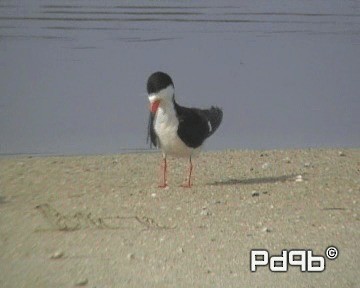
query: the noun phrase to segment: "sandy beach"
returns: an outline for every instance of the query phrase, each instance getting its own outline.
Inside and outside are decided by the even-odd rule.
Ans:
[[[39,157],[9,156],[0,158],[0,279],[1,287],[241,287],[360,287],[360,267],[360,149],[301,149],[295,150],[247,151],[232,150],[204,153],[194,160],[194,186],[190,189],[180,187],[187,173],[187,159],[169,159],[169,189],[158,189],[161,153],[135,153],[115,155],[67,157]],[[273,273],[266,267],[258,267],[257,272],[250,272],[250,249],[267,249],[271,255],[280,255],[283,249],[311,249],[314,255],[324,255],[328,246],[337,246],[339,253],[335,261],[325,258],[326,268],[324,272],[300,272],[299,267],[290,267],[286,273]]]

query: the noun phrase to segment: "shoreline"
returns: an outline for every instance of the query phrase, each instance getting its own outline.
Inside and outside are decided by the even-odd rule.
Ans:
[[[19,153],[0,153],[0,158],[13,157],[81,157],[104,156],[109,156],[129,154],[140,154],[157,153],[161,153],[161,149],[153,148],[137,148],[133,149],[129,148],[125,148],[118,151],[119,152],[99,153],[30,153],[21,152]],[[207,150],[206,147],[202,150],[201,149],[200,155],[204,153],[233,152],[240,152],[263,151],[283,151],[306,150],[355,150],[360,149],[360,147],[350,146],[311,146],[307,147],[295,147],[263,148],[235,148],[215,149],[211,149]]]

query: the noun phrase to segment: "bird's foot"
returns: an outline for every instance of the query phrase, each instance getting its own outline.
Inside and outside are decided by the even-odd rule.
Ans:
[[[186,188],[191,188],[192,186],[191,182],[189,181],[184,182],[181,186],[181,187]]]
[[[159,184],[158,187],[159,188],[163,188],[164,189],[168,187],[167,183],[161,183],[163,184]]]

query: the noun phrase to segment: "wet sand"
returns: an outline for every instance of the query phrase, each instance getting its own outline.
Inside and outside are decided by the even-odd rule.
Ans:
[[[139,153],[118,155],[67,157],[0,157],[0,287],[252,287],[357,287],[360,280],[360,241],[360,149],[303,149],[299,150],[237,151],[205,152],[194,161],[194,186],[190,189],[179,187],[187,174],[187,160],[169,158],[169,189],[157,189],[160,173],[161,153]],[[264,248],[272,255],[280,255],[283,249],[312,249],[315,255],[324,255],[326,247],[335,245],[340,250],[336,260],[326,260],[326,270],[321,273],[301,273],[298,267],[290,267],[287,273],[273,273],[266,267],[259,267],[256,273],[250,273],[250,250]]]

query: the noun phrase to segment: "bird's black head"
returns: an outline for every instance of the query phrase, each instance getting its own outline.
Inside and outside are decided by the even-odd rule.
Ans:
[[[166,88],[170,85],[174,86],[173,82],[171,78],[168,74],[159,71],[154,73],[148,78],[147,85],[147,90],[148,94],[151,94],[156,93]]]

